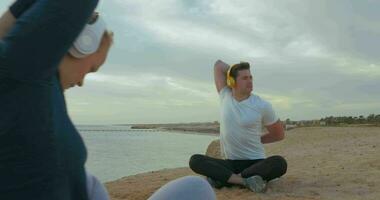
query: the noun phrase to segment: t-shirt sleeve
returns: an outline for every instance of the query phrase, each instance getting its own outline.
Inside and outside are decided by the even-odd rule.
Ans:
[[[276,115],[274,110],[272,106],[269,102],[264,102],[264,105],[262,110],[263,122],[264,125],[267,126],[271,125],[278,121],[279,118]]]

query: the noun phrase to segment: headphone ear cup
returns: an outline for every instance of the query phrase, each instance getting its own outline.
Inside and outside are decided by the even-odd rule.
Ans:
[[[78,37],[74,42],[72,47],[69,49],[69,53],[73,56],[77,58],[83,58],[95,52],[99,48],[103,35],[106,30],[106,25],[102,18],[98,17],[96,21],[92,24],[86,24],[84,28]]]
[[[79,58],[82,58],[88,55],[93,53],[97,50],[98,46],[97,37],[93,30],[89,29],[87,24],[86,26],[74,43],[72,52],[76,52],[73,55]]]
[[[226,75],[227,77],[227,85],[231,88],[235,86],[235,79],[234,81],[233,77],[231,77],[230,72],[231,74],[231,70],[233,67],[232,65],[228,70]]]
[[[87,55],[82,53],[74,46],[72,46],[69,50],[70,55],[71,55],[76,58],[83,58],[87,56]]]
[[[227,85],[232,88],[233,87],[235,86],[235,80],[230,76],[228,76],[227,81]]]
[[[235,85],[235,81],[231,76],[230,78],[230,87],[234,87]]]

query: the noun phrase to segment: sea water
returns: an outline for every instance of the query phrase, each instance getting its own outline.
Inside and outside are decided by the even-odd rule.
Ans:
[[[88,153],[88,157],[86,165],[87,170],[98,177],[103,182],[114,180],[127,176],[169,168],[187,167],[190,156],[197,153],[204,154],[211,141],[217,139],[217,136],[204,135],[200,134],[186,134],[179,132],[174,132],[150,130],[135,130],[130,128],[130,126],[77,126],[85,142]]]

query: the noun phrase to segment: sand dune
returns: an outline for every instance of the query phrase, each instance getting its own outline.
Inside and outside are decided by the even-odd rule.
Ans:
[[[241,199],[280,200],[300,199],[304,200],[327,199],[374,199],[380,199],[380,128],[376,127],[320,127],[316,128],[300,128],[291,130],[286,133],[286,139],[278,143],[266,145],[267,155],[272,155],[276,154],[283,155],[288,161],[288,173],[280,179],[269,183],[267,192],[263,194],[255,194],[244,188],[235,187],[233,188],[225,188],[215,191],[219,200]],[[141,174],[120,179],[106,184],[112,199],[116,200],[127,199],[146,199],[156,190],[164,184],[176,178],[188,175],[194,175],[189,168],[185,167]]]

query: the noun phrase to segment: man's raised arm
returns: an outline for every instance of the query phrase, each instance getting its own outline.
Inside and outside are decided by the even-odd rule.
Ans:
[[[227,83],[226,78],[226,74],[229,68],[229,65],[220,60],[217,60],[214,65],[214,77],[215,83],[218,93],[225,87]]]

